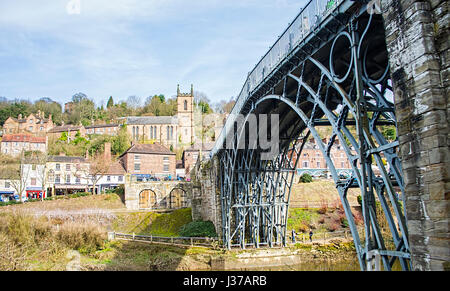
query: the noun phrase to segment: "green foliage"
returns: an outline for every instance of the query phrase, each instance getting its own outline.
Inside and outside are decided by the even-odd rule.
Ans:
[[[187,224],[183,226],[180,230],[180,235],[184,237],[217,237],[217,234],[215,230],[214,224],[210,221],[195,221]]]
[[[299,182],[302,183],[311,183],[313,180],[311,175],[307,173],[305,173],[300,177]]]
[[[208,102],[201,100],[203,101],[199,101],[198,104],[197,104],[200,109],[201,113],[205,114],[209,114],[214,112],[213,111],[210,106]]]
[[[318,220],[319,214],[314,210],[298,208],[294,208],[289,210],[289,214],[288,218],[287,227],[289,229],[293,229],[297,231],[301,231],[305,232],[309,229],[309,225],[311,225],[317,218]]]
[[[389,141],[393,141],[396,140],[397,134],[396,135],[396,130],[394,126],[386,126],[382,132],[383,136]]]
[[[357,196],[357,201],[360,206],[362,206],[362,196],[360,195]]]
[[[111,138],[111,150],[113,155],[120,155],[127,150],[130,144],[130,139],[127,132],[126,126],[122,126],[119,131],[117,135]]]
[[[152,96],[149,96],[146,101],[145,106],[142,108],[141,113],[142,115],[165,116],[174,116],[177,112],[177,101],[173,98],[166,101],[164,95],[156,95]]]

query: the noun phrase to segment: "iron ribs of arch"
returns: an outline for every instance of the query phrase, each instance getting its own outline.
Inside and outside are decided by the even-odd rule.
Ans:
[[[314,55],[299,54],[278,80],[247,99],[244,126],[228,135],[232,140],[231,146],[218,152],[220,167],[219,184],[221,192],[222,220],[222,235],[225,247],[239,246],[243,248],[250,246],[258,247],[266,245],[270,247],[287,243],[287,220],[291,190],[297,163],[307,140],[313,138],[321,151],[338,191],[354,241],[361,269],[366,270],[373,251],[380,255],[385,270],[390,270],[397,260],[404,271],[410,269],[410,255],[406,222],[400,202],[404,197],[403,175],[398,155],[398,142],[394,136],[386,137],[386,130],[395,130],[397,126],[382,22],[374,20],[375,16],[362,15],[361,19],[352,21],[325,47]],[[243,139],[247,140],[245,125],[253,114],[276,114],[280,115],[279,130],[279,153],[269,160],[261,159],[262,151],[248,144],[243,148],[239,146]],[[364,227],[361,236],[347,196],[350,187],[360,189]],[[351,176],[345,179],[339,177],[332,155],[333,148],[338,145],[342,147],[351,165]],[[323,142],[318,129],[321,125],[332,128],[329,140]],[[337,48],[341,50],[338,58],[336,52]],[[380,227],[381,220],[387,224]]]

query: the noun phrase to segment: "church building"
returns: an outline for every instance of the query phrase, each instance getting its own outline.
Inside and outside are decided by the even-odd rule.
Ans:
[[[174,116],[155,116],[133,117],[127,117],[126,119],[127,129],[133,141],[139,142],[150,141],[164,145],[170,148],[176,149],[184,145],[190,145],[195,142],[194,123],[194,92],[192,84],[190,93],[181,93],[178,84],[177,93],[177,114]]]

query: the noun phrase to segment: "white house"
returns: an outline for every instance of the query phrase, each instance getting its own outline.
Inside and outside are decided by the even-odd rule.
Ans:
[[[17,200],[19,199],[19,195],[18,197],[17,192],[12,185],[12,181],[8,179],[2,178],[0,178],[0,202],[7,202],[11,200]]]
[[[123,185],[125,180],[124,176],[125,176],[126,172],[122,164],[118,161],[112,163],[111,164],[108,170],[103,176],[99,177],[99,178],[96,184],[96,192],[99,193],[108,189],[114,189],[118,187],[119,185]],[[93,179],[91,179],[90,183],[90,187],[93,187]]]

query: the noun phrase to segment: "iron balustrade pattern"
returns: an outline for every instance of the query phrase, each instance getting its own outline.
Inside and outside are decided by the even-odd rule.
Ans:
[[[310,1],[249,75],[221,134],[211,154],[212,160],[218,170],[216,183],[220,193],[222,228],[222,240],[225,248],[238,247],[286,246],[289,238],[287,222],[291,190],[299,158],[308,139],[314,139],[326,162],[337,189],[355,245],[361,270],[370,269],[370,260],[374,252],[380,255],[385,270],[390,270],[397,261],[403,270],[411,270],[407,226],[402,207],[404,203],[404,186],[402,168],[397,154],[399,144],[395,132],[397,126],[382,15],[368,13],[366,1],[337,1]],[[277,143],[278,153],[268,158],[262,158],[265,153],[253,137],[267,136],[269,130],[264,129],[263,122],[253,116],[277,115],[279,119],[275,133],[279,135],[279,140],[271,139]],[[360,235],[347,196],[349,188],[357,188],[361,190],[364,233]],[[351,175],[347,177],[340,176],[329,153],[336,146],[342,147],[351,165]],[[324,126],[331,128],[331,138],[327,141],[322,140],[319,128]],[[273,131],[274,125],[269,125]]]

